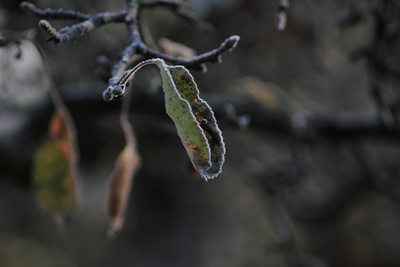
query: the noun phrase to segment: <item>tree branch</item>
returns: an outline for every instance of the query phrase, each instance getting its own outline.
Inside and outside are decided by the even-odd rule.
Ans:
[[[221,57],[224,52],[233,50],[237,45],[241,37],[235,35],[228,38],[222,43],[221,43],[219,47],[211,51],[202,54],[198,56],[191,59],[178,58],[167,55],[157,51],[151,49],[146,46],[140,47],[142,48],[138,52],[142,54],[148,58],[160,58],[172,64],[182,65],[188,68],[206,71],[206,67],[203,63],[219,63],[222,61],[222,57]]]
[[[156,58],[162,59],[172,64],[182,65],[192,69],[206,71],[205,63],[212,63],[221,62],[222,54],[227,51],[234,49],[240,40],[239,36],[232,36],[228,38],[217,48],[190,59],[185,59],[168,55],[152,49],[147,46],[143,41],[141,36],[139,24],[139,9],[145,7],[150,7],[163,6],[171,8],[179,15],[181,15],[187,19],[192,20],[194,19],[181,12],[183,1],[178,0],[176,1],[156,0],[138,3],[133,0],[125,0],[126,10],[115,13],[102,13],[95,15],[90,15],[70,10],[64,10],[60,9],[56,10],[49,9],[43,10],[38,9],[32,4],[25,2],[21,3],[21,9],[42,18],[57,19],[74,19],[82,22],[69,27],[65,27],[58,31],[46,20],[40,20],[39,25],[50,37],[49,41],[57,43],[66,42],[76,37],[84,34],[105,24],[114,22],[125,23],[128,33],[128,46],[126,47],[120,60],[116,65],[109,80],[109,88],[114,86],[122,77],[130,64],[140,55],[147,59]],[[102,93],[106,100],[122,96],[110,94],[111,90],[107,89]]]
[[[121,23],[125,22],[126,12],[122,11],[115,13],[106,12],[95,15],[84,14],[73,10],[65,10],[61,9],[55,10],[51,9],[41,10],[32,4],[24,1],[20,6],[22,10],[35,15],[44,19],[39,22],[39,25],[50,37],[48,41],[52,41],[56,43],[66,42],[77,37],[106,24],[113,23]],[[46,19],[75,20],[82,22],[69,27],[65,27],[57,31]]]
[[[387,127],[380,119],[379,114],[372,113],[362,113],[358,114],[350,113],[337,113],[285,114],[279,111],[271,110],[252,100],[236,99],[226,98],[223,96],[213,97],[210,95],[202,94],[212,108],[221,127],[240,127],[242,123],[234,121],[228,113],[226,107],[228,105],[233,109],[237,119],[245,115],[248,122],[245,127],[259,131],[271,133],[283,136],[293,137],[302,140],[312,140],[320,138],[333,139],[337,140],[354,139],[362,140],[365,139],[388,140],[400,143],[400,127]],[[102,89],[102,85],[98,84],[97,86],[91,85],[88,88],[84,87],[77,90],[77,87],[65,88],[61,91],[62,97],[65,101],[67,105],[73,108],[96,110],[98,106],[103,106],[102,101],[97,95]],[[135,114],[145,114],[151,116],[157,116],[164,113],[163,99],[159,100],[159,105],[155,104],[158,100],[153,97],[141,93],[132,98],[131,111]],[[120,105],[109,105],[110,109],[119,110]]]
[[[67,20],[71,20],[84,21],[90,19],[91,15],[82,13],[74,10],[68,10],[60,9],[56,10],[48,8],[49,9],[42,10],[38,8],[33,4],[28,2],[23,2],[20,4],[20,8],[24,11],[32,14],[43,19],[52,19]]]

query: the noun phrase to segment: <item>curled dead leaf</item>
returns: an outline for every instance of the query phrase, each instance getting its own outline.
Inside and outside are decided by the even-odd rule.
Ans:
[[[110,221],[110,226],[108,232],[108,236],[113,237],[122,229],[125,219],[125,215],[133,180],[136,173],[140,167],[140,157],[136,149],[136,142],[132,127],[128,119],[128,108],[122,111],[121,118],[121,124],[127,143],[126,145],[118,157],[115,164],[115,169],[109,178],[109,182],[107,190],[107,214]]]

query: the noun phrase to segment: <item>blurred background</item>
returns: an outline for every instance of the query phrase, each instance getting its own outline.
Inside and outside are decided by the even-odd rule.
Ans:
[[[0,265],[4,267],[41,266],[97,266],[144,266],[204,267],[221,266],[339,266],[386,267],[400,265],[400,233],[399,178],[400,138],[396,113],[399,102],[398,82],[400,4],[390,0],[330,1],[308,0],[291,2],[286,29],[280,32],[275,25],[278,0],[188,0],[186,6],[195,16],[210,24],[201,29],[185,22],[167,8],[144,9],[140,21],[156,44],[163,37],[186,45],[201,53],[214,49],[227,37],[238,34],[242,39],[235,50],[224,54],[222,64],[208,64],[208,73],[192,72],[203,98],[212,106],[223,134],[227,152],[222,174],[216,179],[206,182],[192,173],[189,162],[172,122],[165,113],[159,73],[152,67],[139,71],[129,90],[132,100],[130,119],[135,129],[142,166],[134,180],[124,229],[114,240],[106,237],[108,225],[104,209],[107,179],[114,168],[114,163],[125,142],[119,122],[120,101],[104,102],[101,93],[108,86],[100,79],[119,59],[128,41],[124,25],[110,24],[65,44],[54,45],[38,26],[39,19],[19,10],[19,1],[0,0],[0,30],[2,38],[23,32],[26,38],[19,44],[1,45],[0,57]],[[61,228],[38,208],[31,177],[34,154],[47,130],[52,108],[46,89],[53,78],[76,123],[80,154],[79,170],[82,187],[81,210]],[[40,8],[73,9],[86,13],[115,12],[124,9],[124,1],[40,0],[32,2]],[[71,25],[71,21],[53,21],[56,28]]]

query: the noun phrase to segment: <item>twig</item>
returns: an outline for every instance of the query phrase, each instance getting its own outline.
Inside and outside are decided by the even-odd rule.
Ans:
[[[60,19],[64,20],[68,19],[71,20],[84,21],[90,19],[91,15],[82,13],[74,10],[67,10],[61,9],[55,10],[50,8],[45,10],[38,9],[36,6],[31,3],[27,2],[23,2],[20,4],[20,8],[24,11],[35,15],[38,17],[45,19]]]
[[[219,47],[211,51],[202,54],[198,56],[191,59],[176,58],[148,48],[146,47],[140,47],[138,52],[142,54],[148,58],[160,58],[172,64],[182,65],[188,68],[201,70],[206,72],[206,67],[203,63],[219,63],[222,61],[222,57],[221,57],[224,52],[233,50],[237,45],[241,37],[235,35],[228,38],[222,43],[221,43]]]
[[[85,33],[95,29],[103,25],[111,23],[121,23],[125,22],[126,12],[124,11],[113,13],[106,12],[95,15],[84,14],[73,10],[65,10],[61,9],[55,10],[51,9],[41,10],[32,4],[24,1],[20,6],[22,10],[30,13],[42,18],[48,19],[73,20],[81,21],[82,22],[69,27],[65,27],[57,31],[48,21],[43,19],[39,22],[39,26],[47,33],[50,35],[49,41],[52,41],[56,43],[65,42],[69,41]]]
[[[129,64],[128,59],[134,52],[147,56],[149,58],[159,58],[174,64],[181,65],[190,68],[202,68],[204,72],[206,67],[205,67],[204,63],[209,62],[221,62],[221,56],[225,51],[229,51],[235,48],[240,39],[240,36],[231,36],[224,41],[218,48],[188,60],[187,59],[172,57],[156,51],[148,49],[144,44],[139,41],[134,43],[126,49],[127,56],[124,54],[123,58],[114,71],[114,76],[110,79],[108,88],[103,93],[103,98],[107,101],[123,96],[125,92],[125,86],[127,82],[124,80],[129,80],[136,71],[147,64],[147,60],[136,66],[132,69],[121,74],[121,71]],[[128,58],[125,61],[124,57]]]
[[[238,99],[234,100],[226,98],[222,96],[215,98],[203,94],[212,108],[219,122],[221,127],[230,127],[233,125],[226,121],[227,112],[225,106],[229,102],[235,110],[237,116],[245,115],[251,121],[247,124],[247,128],[262,132],[264,131],[282,136],[291,136],[300,140],[328,139],[339,140],[385,140],[400,143],[400,127],[388,128],[380,119],[379,115],[372,112],[356,114],[348,113],[295,114],[285,115],[278,111],[271,111],[251,100]],[[62,96],[68,106],[72,106],[80,108],[93,110],[102,105],[102,100],[96,97],[97,92],[102,91],[102,85],[100,84],[95,88],[83,88],[78,91],[83,93],[78,95],[76,88],[67,89],[61,90]],[[154,105],[150,107],[142,105],[146,98],[138,97],[132,98],[132,106],[130,112],[137,114],[154,115],[158,112],[163,112],[163,106],[157,107]],[[119,108],[119,105],[109,105],[109,109],[114,109]]]
[[[125,21],[127,28],[129,45],[125,49],[120,60],[115,67],[112,74],[113,78],[110,78],[109,85],[113,85],[115,80],[118,80],[123,74],[126,69],[127,69],[128,65],[132,63],[134,58],[138,53],[138,46],[146,46],[142,41],[139,31],[138,20],[137,21],[138,11],[138,7],[135,1],[130,0],[126,0],[126,11],[127,17],[126,15]]]
[[[62,42],[66,42],[77,37],[95,29],[101,26],[109,23],[122,22],[124,21],[126,14],[125,12],[111,13],[106,12],[92,16],[88,19],[78,24],[76,24],[70,27],[65,27],[58,31],[54,28],[53,28],[49,22],[45,20],[40,20],[39,24],[50,36],[50,41],[54,41],[56,43]]]

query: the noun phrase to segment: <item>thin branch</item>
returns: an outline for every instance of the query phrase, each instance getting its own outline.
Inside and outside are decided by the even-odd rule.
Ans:
[[[22,9],[35,15],[43,18],[64,19],[75,19],[83,22],[67,27],[65,27],[58,31],[47,20],[40,20],[39,25],[50,37],[49,41],[57,43],[66,42],[76,37],[84,34],[105,24],[115,22],[125,23],[128,33],[128,46],[126,47],[120,60],[116,65],[113,71],[112,76],[109,80],[109,88],[103,92],[103,97],[107,100],[113,99],[111,96],[118,97],[120,93],[112,94],[110,89],[122,78],[129,65],[139,56],[143,56],[147,59],[156,58],[162,59],[172,64],[181,65],[185,67],[197,70],[206,71],[205,63],[212,63],[221,62],[223,53],[234,49],[240,40],[239,36],[232,36],[228,38],[217,48],[190,59],[186,59],[178,57],[174,57],[149,48],[143,41],[140,31],[139,22],[139,8],[144,7],[166,6],[173,9],[179,15],[185,14],[181,12],[183,1],[173,1],[157,0],[137,3],[135,0],[125,0],[126,10],[115,13],[101,13],[93,16],[69,10],[53,10],[51,9],[41,10],[37,8],[32,4],[24,2],[20,5]],[[186,19],[193,20],[189,16],[183,15]]]
[[[125,19],[125,21],[128,31],[128,39],[129,43],[141,42],[141,37],[139,33],[138,26],[138,18],[137,20],[138,12],[138,5],[134,2],[136,1],[126,0],[126,11],[127,15]]]
[[[246,116],[246,127],[252,129],[262,132],[274,133],[280,136],[291,136],[300,140],[313,140],[317,138],[339,140],[371,140],[369,139],[391,141],[396,143],[400,143],[400,127],[388,127],[381,120],[378,114],[372,112],[356,114],[352,113],[326,113],[296,114],[286,115],[281,112],[270,110],[252,100],[245,100],[240,98],[233,100],[228,97],[221,96],[217,98],[202,94],[212,108],[221,127],[234,127],[227,117],[226,106],[227,102],[234,108],[237,116]],[[96,97],[97,92],[101,91],[103,86],[100,83],[95,89],[92,84],[89,89],[85,87],[79,90],[83,94],[78,94],[76,88],[61,90],[62,97],[68,105],[82,109],[94,110],[103,105],[101,99]],[[146,98],[146,96],[133,98],[130,113],[156,116],[163,111],[162,100],[159,101],[160,105],[142,105]],[[120,107],[119,105],[109,105],[109,109],[116,109]]]
[[[65,27],[57,31],[48,21],[43,19],[39,22],[39,26],[48,34],[50,35],[49,41],[52,41],[56,43],[66,42],[77,37],[106,24],[113,23],[125,23],[126,12],[124,11],[113,13],[106,12],[95,15],[84,14],[73,10],[65,10],[61,9],[55,10],[51,9],[41,10],[36,7],[32,4],[24,1],[20,6],[22,10],[42,18],[51,19],[61,19],[68,20],[68,19],[81,21],[81,23],[75,24],[69,27]]]
[[[103,96],[104,100],[109,101],[116,97],[117,98],[123,96],[125,92],[125,90],[128,84],[129,80],[131,80],[136,72],[143,67],[153,63],[152,59],[147,61],[144,61],[136,65],[131,69],[127,71],[125,71],[119,80],[116,80],[115,77],[111,78],[109,87],[103,92]]]
[[[217,62],[221,62],[223,53],[234,49],[240,40],[240,36],[232,36],[228,38],[217,48],[209,52],[200,55],[191,59],[186,59],[174,57],[167,55],[149,48],[140,40],[140,35],[125,50],[121,59],[113,71],[113,77],[109,81],[109,87],[103,94],[104,99],[108,101],[111,100],[113,95],[115,96],[120,94],[112,94],[109,88],[113,88],[116,83],[118,83],[123,76],[127,67],[132,61],[135,55],[141,54],[147,58],[160,58],[172,64],[181,65],[193,69],[206,71],[205,63],[209,62],[213,63]],[[133,30],[137,30],[136,26]]]
[[[236,101],[230,102],[233,106],[237,115],[248,115],[250,122],[247,127],[251,129],[273,133],[283,136],[291,136],[299,140],[314,140],[319,138],[323,138],[336,140],[357,139],[361,140],[366,139],[389,140],[396,142],[400,142],[400,127],[387,125],[381,119],[380,114],[372,113],[362,113],[358,114],[350,113],[325,113],[299,114],[295,113],[289,115],[267,109],[265,107],[250,100],[237,99]],[[210,99],[208,102],[213,109],[219,121],[224,124],[226,113],[223,106],[227,104],[227,100],[221,97],[217,99]]]
[[[91,15],[82,13],[74,10],[68,10],[60,9],[56,10],[48,8],[49,9],[42,10],[38,8],[34,5],[31,3],[27,2],[23,2],[20,4],[20,8],[24,11],[32,14],[43,19],[50,19],[71,20],[84,21],[90,19]]]
[[[140,54],[148,58],[160,58],[170,63],[182,65],[189,68],[203,71],[207,71],[204,63],[209,62],[220,62],[221,60],[220,55],[225,51],[233,49],[237,44],[239,37],[233,36],[229,38],[218,48],[210,52],[204,54],[192,59],[188,60],[170,56],[150,48],[143,42],[141,37],[138,16],[140,16],[140,9],[143,7],[150,7],[163,6],[171,8],[175,11],[179,11],[183,2],[181,1],[153,1],[141,2],[138,6],[134,1],[126,0],[126,7],[128,15],[127,24],[130,43],[125,50],[120,60],[113,71],[113,78],[110,79],[109,85],[112,86],[116,80],[119,80],[129,64],[133,62],[135,55]]]
[[[126,0],[126,11],[127,17],[126,15],[125,22],[127,27],[129,44],[125,49],[122,55],[120,61],[116,65],[113,71],[112,76],[114,76],[110,79],[109,84],[112,85],[120,78],[137,55],[137,46],[145,46],[142,41],[139,31],[138,20],[137,18],[138,14],[138,6],[135,1],[131,0]]]
[[[228,38],[222,43],[221,43],[219,47],[211,51],[202,54],[198,56],[191,59],[178,58],[170,56],[154,50],[150,49],[146,47],[139,47],[145,50],[139,50],[138,52],[142,54],[148,58],[160,58],[172,64],[182,65],[188,68],[201,70],[206,72],[206,68],[204,63],[220,63],[222,60],[222,55],[224,52],[233,50],[237,45],[241,37],[235,35]]]
[[[305,127],[297,125],[296,130],[304,133],[307,132],[306,136],[309,138],[315,136],[323,136],[337,138],[358,138],[379,137],[385,139],[391,139],[400,141],[400,129],[397,127],[389,127],[384,123],[382,121],[379,115],[375,114],[363,114],[359,115],[341,114],[322,114],[318,115],[314,114],[305,118],[306,122]]]
[[[126,18],[126,13],[123,11],[116,13],[108,13],[108,12],[95,15],[84,21],[78,24],[76,24],[70,27],[66,27],[62,28],[59,32],[54,28],[52,27],[50,23],[42,19],[39,24],[50,36],[50,40],[56,43],[62,42],[66,42],[70,40],[75,38],[106,24],[113,23],[119,23],[124,22],[125,16]]]

